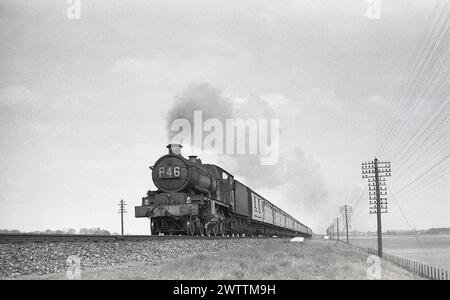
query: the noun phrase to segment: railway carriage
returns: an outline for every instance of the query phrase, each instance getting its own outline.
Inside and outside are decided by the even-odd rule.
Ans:
[[[171,144],[167,146],[169,153],[157,160],[152,168],[152,178],[157,190],[153,191],[148,191],[146,196],[142,198],[142,204],[135,207],[135,217],[140,218],[151,218],[151,229],[153,234],[221,235],[270,235],[311,237],[312,231],[306,226],[251,189],[234,178],[234,176],[216,165],[204,164],[195,156],[191,156],[187,159],[181,155],[181,144]]]

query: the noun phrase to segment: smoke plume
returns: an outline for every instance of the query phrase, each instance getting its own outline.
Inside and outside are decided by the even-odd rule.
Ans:
[[[261,165],[260,156],[247,154],[241,155],[236,154],[230,155],[217,155],[217,161],[220,166],[235,176],[235,178],[252,188],[258,191],[262,190],[266,191],[271,190],[276,192],[278,200],[274,200],[287,210],[289,209],[301,212],[317,210],[324,206],[327,196],[324,181],[321,175],[319,166],[298,147],[293,147],[292,141],[287,140],[284,146],[281,133],[280,142],[280,157],[279,162],[273,165]],[[264,99],[254,96],[244,100],[224,96],[221,90],[213,87],[207,83],[201,83],[190,85],[176,97],[173,107],[169,110],[167,118],[167,134],[170,141],[176,133],[170,130],[171,125],[174,120],[182,118],[193,124],[194,120],[194,111],[202,111],[204,120],[211,118],[217,119],[224,123],[226,119],[265,119],[278,118],[277,113]],[[279,131],[283,130],[282,123]]]

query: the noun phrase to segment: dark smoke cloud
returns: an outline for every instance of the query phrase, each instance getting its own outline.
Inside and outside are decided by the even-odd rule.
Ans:
[[[259,155],[219,155],[218,164],[231,173],[239,180],[255,189],[281,189],[288,199],[283,199],[286,205],[296,210],[304,210],[308,208],[317,209],[324,203],[327,197],[324,181],[316,164],[312,159],[308,158],[300,148],[283,147],[280,136],[280,161],[274,165],[261,165]],[[206,83],[192,84],[178,95],[173,106],[168,113],[167,122],[168,138],[172,138],[177,132],[170,132],[170,125],[175,119],[182,118],[187,119],[193,124],[194,110],[201,110],[203,114],[203,120],[214,118],[221,120],[224,124],[226,119],[233,118],[240,118],[245,120],[249,118],[257,119],[264,118],[277,118],[276,114],[264,99],[254,96],[243,102],[236,102],[222,94],[221,90],[217,89]]]
[[[177,132],[170,131],[170,125],[174,120],[183,118],[189,120],[192,125],[194,122],[194,111],[202,111],[204,121],[205,119],[215,118],[220,120],[223,122],[228,118],[233,118],[233,103],[231,99],[222,96],[222,91],[213,87],[206,83],[191,83],[180,95],[176,96],[173,107],[169,111],[167,117],[167,129],[169,141],[170,141]]]

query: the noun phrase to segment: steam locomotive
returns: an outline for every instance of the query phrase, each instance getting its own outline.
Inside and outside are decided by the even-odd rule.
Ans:
[[[203,164],[201,160],[195,156],[191,156],[187,159],[181,155],[181,144],[168,144],[169,153],[159,158],[151,168],[153,182],[157,188],[156,192],[149,190],[146,196],[142,198],[142,206],[135,206],[135,218],[151,218],[151,234],[177,234],[218,236],[231,235],[261,235],[296,236],[311,237],[312,230],[257,193],[234,178],[234,176],[218,166],[210,164]]]

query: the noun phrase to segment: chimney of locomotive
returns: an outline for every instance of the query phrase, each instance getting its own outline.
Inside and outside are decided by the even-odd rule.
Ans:
[[[168,150],[169,148],[169,154],[181,155],[181,151],[182,145],[180,144],[169,144],[170,145],[167,145]]]

